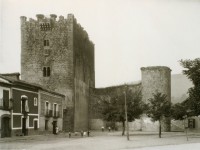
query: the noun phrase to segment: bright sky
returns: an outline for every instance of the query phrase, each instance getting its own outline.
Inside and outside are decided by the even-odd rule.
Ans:
[[[95,59],[96,87],[102,87],[121,84],[136,81],[141,79],[140,67],[155,66],[161,65],[170,67],[173,74],[181,73],[182,68],[179,64],[179,59],[192,59],[200,57],[200,0],[0,0],[0,67],[0,73],[15,72],[20,72],[20,16],[25,16],[36,19],[35,14],[42,14],[47,15],[54,14],[61,15],[65,17],[70,13],[74,14],[78,21],[85,29],[88,33],[91,39],[95,44]]]

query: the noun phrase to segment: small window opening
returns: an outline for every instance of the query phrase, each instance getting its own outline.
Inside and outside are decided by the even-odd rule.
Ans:
[[[47,67],[47,76],[50,76],[50,67]]]
[[[49,40],[44,40],[44,46],[49,46]]]

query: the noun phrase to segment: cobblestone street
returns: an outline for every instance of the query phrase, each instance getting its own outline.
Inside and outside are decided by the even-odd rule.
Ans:
[[[64,134],[57,135],[33,136],[25,137],[21,137],[2,139],[0,142],[0,149],[33,149],[31,150],[40,149],[46,149],[51,150],[55,149],[86,150],[111,150],[140,149],[142,150],[147,149],[151,150],[152,149],[190,149],[195,149],[195,150],[200,148],[200,134],[189,134],[189,140],[188,142],[185,136],[185,133],[164,133],[162,138],[159,139],[157,134],[153,133],[138,132],[132,133],[130,137],[130,141],[127,141],[125,136],[121,137],[121,132],[110,132],[112,133],[104,132],[105,133],[97,132],[92,132],[91,137],[80,137],[80,135],[76,136],[72,136],[71,138]]]

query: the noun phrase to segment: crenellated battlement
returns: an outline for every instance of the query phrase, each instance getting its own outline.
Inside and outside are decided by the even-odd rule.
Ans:
[[[62,16],[58,16],[55,14],[51,14],[48,16],[46,16],[42,14],[37,14],[35,19],[33,18],[27,18],[26,16],[22,16],[20,17],[21,21],[21,27],[28,27],[33,26],[37,27],[41,29],[41,31],[49,31],[53,30],[56,26],[58,27],[63,25],[67,27],[64,29],[71,31],[72,33],[72,29],[69,28],[73,28],[73,33],[76,30],[80,36],[81,35],[84,39],[88,39],[89,41],[89,36],[85,29],[79,24],[73,14],[68,14],[67,17]],[[94,45],[92,41],[90,41],[93,45]]]
[[[59,16],[58,18],[56,14],[51,14],[48,16],[46,16],[42,14],[37,14],[36,17],[36,19],[29,18],[29,19],[28,21],[26,16],[21,16],[20,18],[22,23],[23,22],[31,22],[29,21],[34,22],[41,22],[52,21],[57,22],[61,21],[68,20],[71,22],[74,21],[72,22],[77,23],[76,21],[76,17],[75,19],[73,14],[68,14],[66,18],[63,16]]]

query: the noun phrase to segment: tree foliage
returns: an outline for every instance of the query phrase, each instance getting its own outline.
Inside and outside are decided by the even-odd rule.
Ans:
[[[116,122],[122,122],[124,127],[125,119],[126,121],[125,114],[125,96],[124,92],[121,92],[114,96],[109,99],[103,101],[103,105],[102,109],[103,119],[107,121]],[[145,106],[142,100],[142,97],[141,90],[131,91],[133,90],[126,90],[127,111],[128,121],[133,121],[138,118],[142,115],[144,110],[144,106]]]
[[[159,121],[159,137],[161,137],[161,120],[165,118],[163,117],[170,117],[171,113],[171,102],[167,100],[167,95],[157,92],[158,93],[153,93],[153,98],[150,98],[149,101],[147,113],[147,116],[152,118],[152,121]]]
[[[164,94],[157,92],[158,93],[153,93],[153,98],[150,98],[149,101],[147,115],[148,116],[152,118],[152,121],[158,121],[164,117],[169,117],[171,112],[170,109],[171,111],[171,103],[167,100],[167,96]]]
[[[184,102],[180,103],[177,103],[173,105],[172,104],[171,111],[171,117],[176,120],[184,120],[184,116],[188,115],[187,114],[187,108],[185,104],[184,103]]]
[[[200,83],[200,58],[196,58],[198,59],[190,60],[181,60],[180,63],[183,68],[184,68],[183,73],[184,74],[191,80],[194,86],[188,90],[189,96],[186,101],[186,102],[189,107],[189,109],[193,111],[196,116],[200,115]]]

